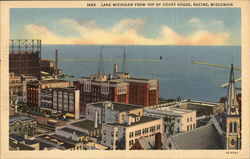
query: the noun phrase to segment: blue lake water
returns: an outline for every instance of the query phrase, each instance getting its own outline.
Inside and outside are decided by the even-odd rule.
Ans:
[[[219,101],[220,97],[227,95],[227,89],[223,88],[219,86],[229,81],[228,80],[230,70],[228,69],[209,66],[194,64],[190,61],[199,61],[209,63],[229,66],[233,62],[235,67],[241,67],[241,47],[235,46],[125,46],[127,59],[136,59],[159,60],[160,56],[164,57],[162,62],[127,62],[126,69],[133,77],[148,78],[154,78],[159,80],[160,86],[160,97],[169,98],[177,98],[177,97],[200,100],[216,102]],[[88,61],[65,61],[62,59],[98,59],[100,55],[100,46],[94,45],[42,45],[42,58],[54,58],[55,49],[57,49],[59,54],[59,68],[61,68],[64,73],[79,77],[88,76],[97,72],[98,68],[98,62]],[[103,49],[103,59],[123,59],[123,49],[110,47]],[[104,68],[106,73],[113,73],[113,64],[118,63],[122,67],[122,61],[104,61]],[[240,78],[241,72],[239,71],[235,71],[235,78]],[[237,87],[241,87],[241,82],[238,82]]]

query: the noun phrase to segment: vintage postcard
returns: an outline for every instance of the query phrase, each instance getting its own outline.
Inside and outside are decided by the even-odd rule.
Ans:
[[[0,6],[1,16],[1,55],[0,75],[1,121],[1,158],[138,158],[249,158],[249,115],[250,27],[249,23],[250,9],[250,1],[240,1],[51,1],[2,1]]]

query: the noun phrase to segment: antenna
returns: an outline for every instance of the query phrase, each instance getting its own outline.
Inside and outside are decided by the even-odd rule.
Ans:
[[[103,48],[101,45],[100,52],[100,57],[98,63],[98,74],[103,73],[104,73],[104,66],[103,61],[102,48]]]
[[[124,50],[123,55],[122,71],[124,73],[126,73],[127,69],[126,71],[127,60],[126,55],[125,46],[123,46],[123,52]]]

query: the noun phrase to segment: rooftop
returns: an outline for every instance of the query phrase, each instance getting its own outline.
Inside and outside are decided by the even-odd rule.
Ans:
[[[72,140],[71,138],[67,138],[56,134],[55,134],[51,135],[51,136],[64,141],[69,143],[72,144],[77,145],[75,144],[83,143],[80,141]]]
[[[120,112],[124,112],[131,111],[131,110],[143,108],[142,106],[135,105],[129,104],[125,104],[113,102],[108,102],[108,104],[112,104],[113,106],[113,110],[116,110]],[[104,102],[98,102],[94,103],[89,103],[92,105],[99,107],[104,107]]]
[[[19,142],[23,142],[27,145],[30,145],[38,143],[38,141],[34,140],[25,139],[24,137],[14,134],[10,134],[9,136],[10,138]]]
[[[68,142],[62,140],[53,136],[47,135],[43,135],[41,136],[37,137],[39,138],[43,138],[41,139],[46,140],[52,143],[62,147],[66,149],[74,148],[76,146]]]
[[[9,124],[12,124],[16,122],[17,120],[24,121],[34,120],[32,117],[19,115],[11,115],[9,118]]]
[[[101,124],[98,123],[97,125],[99,126],[96,128],[94,128],[94,121],[88,120],[84,120],[82,121],[77,122],[70,124],[72,125],[82,129],[90,130],[101,129]]]
[[[108,149],[108,147],[97,143],[91,142],[89,142],[85,144],[84,145],[95,148],[95,149],[104,150]]]
[[[11,139],[9,139],[9,147],[13,148],[11,149],[20,150],[35,150],[35,148],[31,147],[19,142],[15,142],[15,140]]]
[[[131,122],[131,125],[129,125],[126,123],[118,124],[120,123],[108,123],[107,125],[117,126],[128,127],[134,126],[137,125],[142,124],[156,120],[160,120],[161,119],[157,118],[146,116],[141,116],[139,121],[135,122]]]
[[[172,136],[172,139],[177,147],[177,149],[223,149],[223,145],[221,141],[221,137],[216,128],[214,125],[215,124],[208,124],[195,129],[193,129],[193,130],[178,134],[174,136]]]
[[[62,131],[68,132],[73,134],[74,133],[78,136],[86,136],[87,134],[83,132],[76,130],[66,127],[62,128],[58,130],[64,130]]]

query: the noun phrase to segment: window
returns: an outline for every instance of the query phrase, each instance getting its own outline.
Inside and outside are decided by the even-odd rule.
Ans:
[[[180,119],[179,120],[178,118],[177,123],[180,123]]]
[[[192,130],[192,125],[190,125],[190,130]]]
[[[157,130],[160,130],[160,125],[157,125]]]
[[[195,129],[195,124],[193,124],[193,129]]]
[[[187,122],[189,122],[189,118],[187,118]]]
[[[177,127],[177,133],[179,133],[179,127]]]
[[[192,122],[192,117],[190,117],[190,122]]]
[[[230,123],[229,130],[230,134],[232,131],[232,127],[233,125],[231,121]]]
[[[106,130],[103,130],[103,135],[106,135]]]
[[[115,136],[114,135],[113,131],[112,133],[111,131],[111,137]]]
[[[237,123],[235,121],[234,126],[234,132],[237,133]]]
[[[187,127],[187,131],[189,131],[189,124]]]

